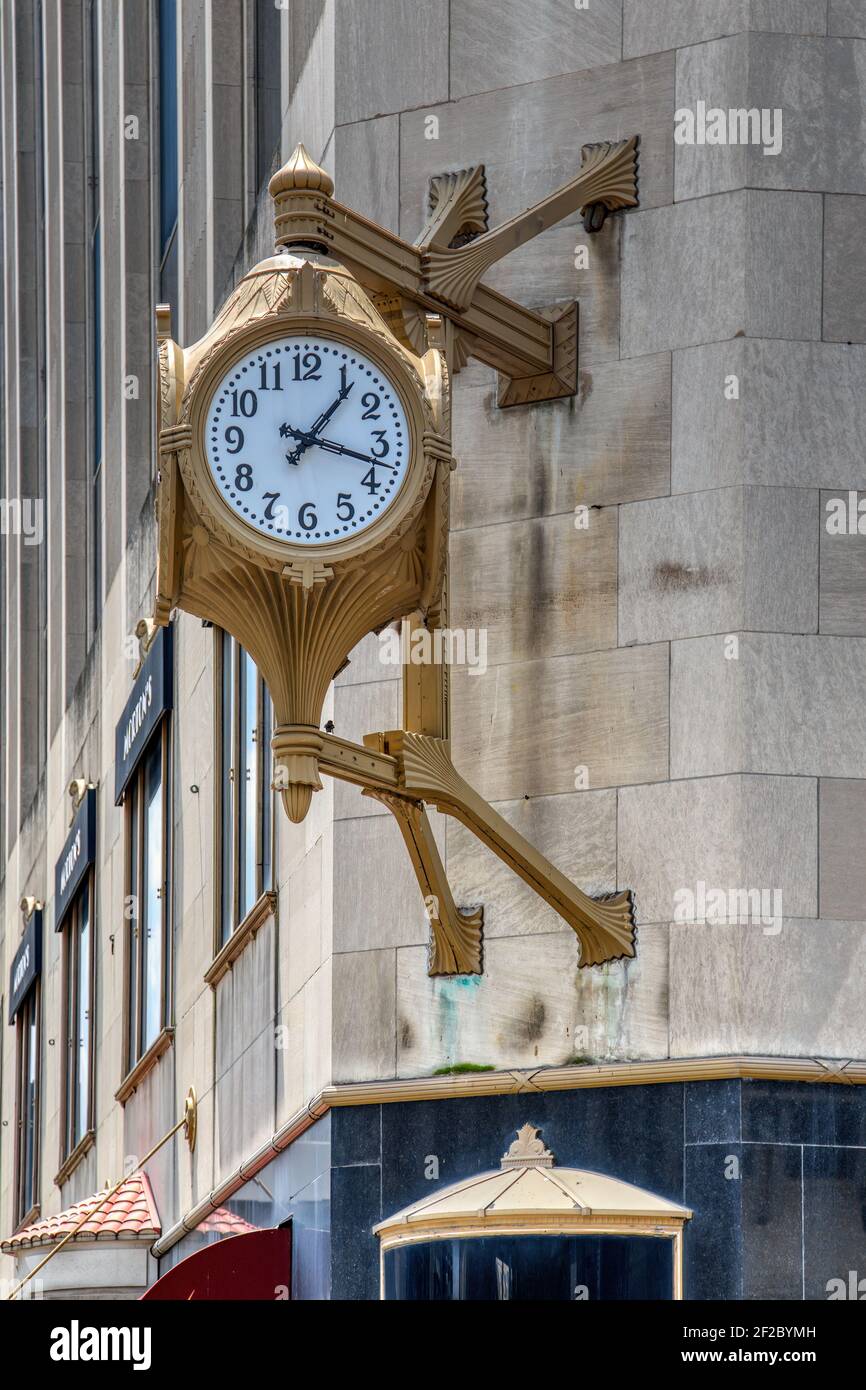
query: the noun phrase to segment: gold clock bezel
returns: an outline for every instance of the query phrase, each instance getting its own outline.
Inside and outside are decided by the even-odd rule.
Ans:
[[[401,355],[364,326],[321,314],[287,315],[250,325],[231,335],[213,353],[194,380],[187,411],[192,435],[187,457],[180,460],[181,471],[191,496],[198,501],[201,521],[213,535],[251,558],[287,565],[312,560],[327,565],[364,554],[395,538],[412,523],[424,502],[433,476],[424,455],[424,434],[433,427],[426,417],[423,382]],[[385,512],[359,534],[331,542],[306,544],[272,538],[238,516],[217,487],[208,460],[205,434],[209,408],[218,386],[233,364],[272,341],[309,334],[361,351],[387,376],[403,407],[409,432],[407,470],[399,491]]]

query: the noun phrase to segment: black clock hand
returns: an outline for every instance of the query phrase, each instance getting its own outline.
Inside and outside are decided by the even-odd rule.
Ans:
[[[315,445],[325,451],[354,458],[364,462],[384,467],[392,471],[396,471],[396,466],[386,462],[380,457],[355,451],[334,441],[314,436],[309,432],[296,430],[285,424],[280,430],[280,434],[284,436],[290,435],[302,442],[304,449]],[[293,454],[285,456],[291,462],[296,462],[297,449]]]
[[[329,421],[339,406],[347,397],[355,382],[351,382],[341,388],[337,396],[330,406],[324,410],[307,431],[302,432],[294,430],[286,424],[281,427],[280,432],[282,438],[289,434],[302,441],[296,449],[286,456],[289,463],[297,465],[302,453],[310,446],[314,439]]]
[[[297,430],[287,425],[283,425],[280,430],[280,434],[285,437],[290,435],[301,442],[304,449],[315,445],[327,452],[350,457],[375,465],[384,467],[392,471],[396,471],[396,466],[386,462],[380,457],[355,451],[334,441],[315,436],[310,432]],[[291,454],[286,456],[289,462],[297,462],[298,449]]]
[[[324,411],[320,415],[305,433],[310,436],[317,436],[328,422],[342,401],[346,399],[352,388],[355,382],[351,382],[340,390],[334,402]]]
[[[392,471],[396,471],[396,466],[385,462],[380,457],[355,451],[334,441],[318,437],[309,441],[326,451],[384,467]]]
[[[291,436],[297,439],[304,439],[303,432],[294,429],[285,422],[280,428],[279,433],[281,437],[287,438]],[[309,447],[309,444],[304,444],[303,447],[298,447],[292,452],[286,454],[286,459],[290,464],[297,465],[301,454],[304,448]]]

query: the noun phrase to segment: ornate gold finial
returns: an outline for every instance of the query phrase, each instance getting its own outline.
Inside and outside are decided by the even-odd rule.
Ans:
[[[73,778],[68,787],[68,793],[72,802],[70,824],[71,826],[74,821],[76,813],[83,800],[86,793],[94,784],[89,781],[85,778]]]
[[[172,334],[171,309],[170,305],[166,304],[157,304],[155,307],[155,313],[156,335],[158,343],[171,338]]]
[[[517,1136],[501,1159],[501,1169],[528,1165],[549,1167],[554,1165],[554,1156],[544,1145],[538,1128],[527,1123],[517,1131]]]
[[[43,903],[34,896],[23,896],[20,902],[20,907],[24,920],[25,925],[30,921],[35,911],[41,911],[43,907]]]
[[[133,679],[137,678],[147,655],[159,630],[158,626],[152,617],[142,617],[136,624],[133,635],[138,639],[139,647],[138,660],[133,671]]]
[[[334,181],[328,173],[314,162],[302,143],[299,143],[286,163],[272,177],[269,183],[269,193],[274,200],[284,194],[299,190],[318,193],[326,197],[332,197],[334,190]]]
[[[183,1124],[185,1138],[191,1153],[195,1150],[197,1134],[197,1099],[195,1089],[190,1087],[185,1099]]]

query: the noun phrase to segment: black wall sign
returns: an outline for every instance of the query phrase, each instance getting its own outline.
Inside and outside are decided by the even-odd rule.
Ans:
[[[36,910],[32,915],[12,962],[9,987],[9,1024],[13,1023],[17,1012],[40,975],[42,960],[42,910]]]
[[[55,868],[55,930],[60,930],[65,915],[90,865],[94,862],[96,854],[96,789],[88,789],[78,809],[73,824]]]
[[[115,805],[120,804],[127,785],[153,733],[166,713],[171,710],[173,698],[173,625],[159,630],[147,655],[123,714],[116,729],[115,778]]]

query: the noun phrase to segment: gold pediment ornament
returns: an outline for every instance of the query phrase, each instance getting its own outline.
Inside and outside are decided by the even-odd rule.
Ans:
[[[545,1146],[540,1136],[540,1130],[527,1122],[517,1132],[517,1137],[511,1144],[502,1158],[500,1164],[501,1168],[521,1167],[530,1164],[543,1167],[551,1167],[554,1163],[554,1156]]]
[[[498,230],[487,231],[486,183],[481,165],[432,180],[428,221],[416,243],[407,243],[335,201],[333,180],[300,145],[269,183],[275,207],[276,252],[243,276],[201,339],[185,348],[172,339],[168,306],[157,307],[159,366],[158,556],[155,612],[140,635],[143,645],[176,607],[223,627],[245,647],[263,675],[273,702],[274,783],[293,822],[304,820],[323,773],[355,783],[394,813],[418,880],[430,926],[430,974],[481,973],[483,908],[455,906],[425,805],[459,819],[552,906],[577,933],[583,966],[635,954],[630,893],[596,901],[569,882],[462,779],[450,760],[448,666],[432,663],[403,669],[403,729],[368,735],[360,746],[321,729],[323,707],[330,684],[364,636],[402,621],[431,635],[447,627],[452,377],[473,356],[500,370],[500,405],[572,395],[577,379],[576,305],[531,311],[484,287],[481,275],[497,259],[577,208],[589,208],[599,226],[608,210],[636,204],[636,138],[603,147],[585,147],[583,169],[569,185]],[[256,391],[228,388],[251,369],[285,401],[299,396],[267,361],[282,353],[286,379],[294,350],[294,382],[301,382],[301,346],[308,338],[321,345],[309,374],[318,382],[323,356],[368,364],[365,375],[388,384],[398,432],[400,476],[354,525],[318,530],[303,505],[294,524],[268,525],[243,502],[241,465],[216,466],[215,402],[234,399],[222,423],[227,455],[243,448],[243,421],[259,409]],[[393,465],[321,432],[352,386],[341,367],[339,398],[310,426],[285,421],[278,432],[289,440],[284,473],[309,449],[306,462],[348,456],[370,463],[369,479]],[[276,426],[264,453],[280,454]]]

